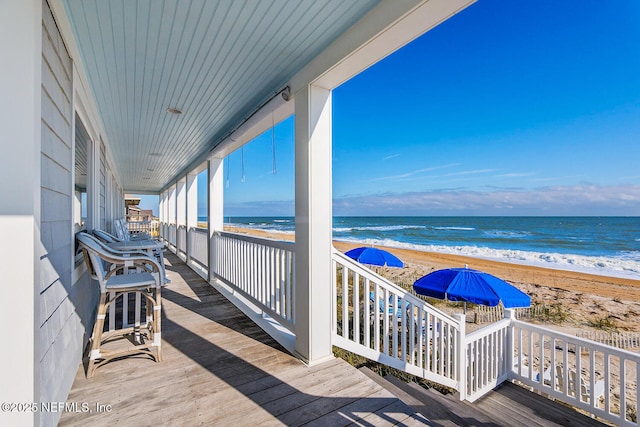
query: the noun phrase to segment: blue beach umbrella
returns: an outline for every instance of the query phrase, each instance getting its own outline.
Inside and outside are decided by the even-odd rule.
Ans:
[[[359,247],[346,252],[345,255],[363,264],[381,266],[398,267],[402,268],[404,265],[402,261],[394,255],[387,251],[372,247]]]
[[[467,268],[453,268],[435,271],[417,280],[413,286],[416,293],[434,298],[475,303],[480,305],[495,306],[502,302],[505,308],[529,307],[531,303],[530,297],[512,285],[490,274]]]

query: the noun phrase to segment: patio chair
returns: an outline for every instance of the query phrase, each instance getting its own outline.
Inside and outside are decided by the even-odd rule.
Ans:
[[[119,239],[115,236],[103,230],[97,229],[95,229],[91,231],[93,235],[103,242],[108,243],[113,243],[121,241],[120,239]]]
[[[575,370],[569,370],[568,375],[568,395],[575,397],[576,395],[576,385],[578,380],[578,376]],[[594,399],[595,401],[594,406],[598,406],[600,399],[604,397],[605,385],[604,380],[599,380],[594,383]],[[580,376],[580,400],[589,404],[591,395],[588,383]],[[556,388],[561,391],[564,390],[564,374],[562,366],[558,365],[556,367]]]
[[[97,237],[98,242],[102,245],[105,250],[115,252],[121,254],[121,255],[135,253],[145,253],[139,249],[127,250],[117,250],[108,245],[110,244],[122,242],[124,241],[103,230],[95,229],[92,232],[95,237]],[[164,251],[163,245],[160,245],[158,241],[152,240],[157,247],[155,247],[150,251],[154,256],[160,265],[163,272],[163,283],[168,284],[172,282],[166,276],[163,251]],[[143,242],[147,240],[140,239],[136,242]]]
[[[513,366],[512,370],[517,373],[520,372],[523,377],[528,378],[530,373],[528,362],[528,357],[521,353],[518,356],[513,358]]]
[[[135,354],[147,354],[157,362],[161,362],[161,268],[155,259],[145,254],[135,254],[119,255],[104,249],[96,238],[82,231],[75,236],[82,249],[86,264],[92,278],[99,282],[100,294],[96,318],[94,326],[86,376],[90,379],[98,367],[114,359]],[[143,297],[146,304],[146,324],[140,325],[140,312],[135,313],[136,321],[133,327],[123,326],[119,329],[103,332],[108,308],[127,293],[135,293]],[[131,343],[125,349],[109,350],[104,348],[105,344],[114,342],[117,338],[130,339]],[[131,272],[129,267],[133,267],[140,271]]]
[[[379,311],[381,315],[384,315],[385,313],[390,316],[395,316],[398,321],[400,321],[406,310],[409,306],[408,301],[405,305],[405,310],[403,310],[402,305],[402,301],[399,297],[397,303],[395,310],[393,306],[393,295],[390,295],[387,303],[385,308],[385,303],[383,298],[379,298],[378,305],[379,303]],[[369,297],[371,303],[375,304],[375,293],[370,290]]]
[[[113,222],[113,227],[117,237],[119,239],[122,241],[141,240],[150,240],[153,238],[147,233],[143,232],[133,235],[129,232],[125,219],[114,219]]]

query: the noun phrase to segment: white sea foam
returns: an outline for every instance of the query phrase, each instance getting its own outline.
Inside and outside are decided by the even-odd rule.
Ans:
[[[435,226],[431,228],[437,230],[443,230],[462,231],[472,231],[476,229],[473,227],[469,227],[449,226]]]
[[[248,229],[267,232],[273,232],[293,235],[296,232],[293,230],[287,230],[277,226],[274,226],[268,223],[256,223],[251,222],[247,223],[230,223],[224,224],[231,227]]]
[[[532,234],[529,232],[520,231],[516,232],[512,231],[496,230],[491,230],[489,231],[484,232],[484,234],[491,237],[508,238],[517,238],[529,236]]]
[[[345,233],[353,231],[393,231],[409,229],[425,229],[425,226],[407,225],[394,225],[390,226],[374,226],[352,227],[334,227],[333,230],[335,232],[341,232]]]
[[[615,257],[587,256],[572,254],[547,253],[528,251],[493,249],[485,247],[469,246],[457,246],[425,245],[405,243],[389,239],[340,239],[342,240],[356,242],[368,245],[377,245],[423,251],[466,256],[490,260],[533,266],[571,271],[614,277],[628,278],[636,280],[640,279],[640,253],[636,251],[625,253]]]

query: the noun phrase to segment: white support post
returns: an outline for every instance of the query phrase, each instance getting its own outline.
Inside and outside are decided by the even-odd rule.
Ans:
[[[174,183],[168,190],[167,206],[168,242],[168,247],[175,251],[177,229],[176,212],[176,186]]]
[[[296,243],[295,266],[295,352],[311,366],[332,357],[331,334],[331,279],[332,217],[332,191],[331,90],[310,85],[295,93],[295,229]]]
[[[177,225],[176,216],[176,198],[177,193],[175,184],[170,187],[169,193],[169,197],[168,216],[169,222],[174,225]]]
[[[458,369],[459,397],[461,401],[465,400],[467,397],[467,384],[468,380],[467,375],[467,359],[466,326],[466,315],[458,313],[453,316],[457,320],[460,333],[459,336],[459,342],[457,343],[458,351],[458,357],[457,361]]]
[[[223,230],[224,212],[224,167],[222,158],[210,158],[208,165],[208,227],[209,237],[208,252],[209,250],[208,261],[209,282],[214,281],[216,270],[216,260],[215,233]]]
[[[40,241],[41,117],[42,2],[34,0],[22,1],[2,2],[0,17],[0,51],[2,55],[2,77],[0,81],[0,98],[5,101],[0,106],[0,120],[2,156],[0,156],[0,174],[3,184],[0,188],[0,233],[5,243],[0,248],[0,276],[4,282],[0,289],[0,334],[12,349],[0,352],[0,377],[4,386],[0,388],[1,402],[39,402],[40,375],[39,370],[42,349],[38,348],[40,333],[38,319],[41,315],[39,307],[39,290],[38,245]],[[40,414],[24,410],[0,413],[0,424],[16,426],[36,425]]]
[[[176,226],[185,226],[187,217],[187,203],[186,178],[183,178],[176,183]]]
[[[194,172],[187,174],[186,181],[186,254],[186,260],[188,264],[191,257],[190,249],[191,247],[190,243],[191,235],[190,230],[197,228],[197,207],[198,203],[197,196],[197,174]]]
[[[184,234],[183,238],[181,230],[186,227],[186,212],[187,208],[186,193],[186,178],[181,178],[176,184],[176,255],[177,255],[186,262],[186,231]]]

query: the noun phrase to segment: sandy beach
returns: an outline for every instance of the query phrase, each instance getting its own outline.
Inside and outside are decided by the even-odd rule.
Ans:
[[[582,331],[627,332],[640,332],[640,323],[637,318],[640,313],[640,280],[611,277],[507,263],[461,256],[394,248],[384,248],[397,256],[405,262],[405,268],[377,268],[377,272],[395,283],[402,285],[410,284],[418,278],[434,270],[445,268],[469,266],[471,268],[484,271],[506,280],[532,297],[532,305],[552,306],[558,310],[562,310],[564,321],[552,323],[547,320],[547,325],[572,334]],[[293,235],[289,234],[225,226],[225,231],[241,233],[280,240],[293,240]],[[361,244],[334,241],[334,246],[343,253]],[[458,307],[447,307],[447,311],[455,311]]]

